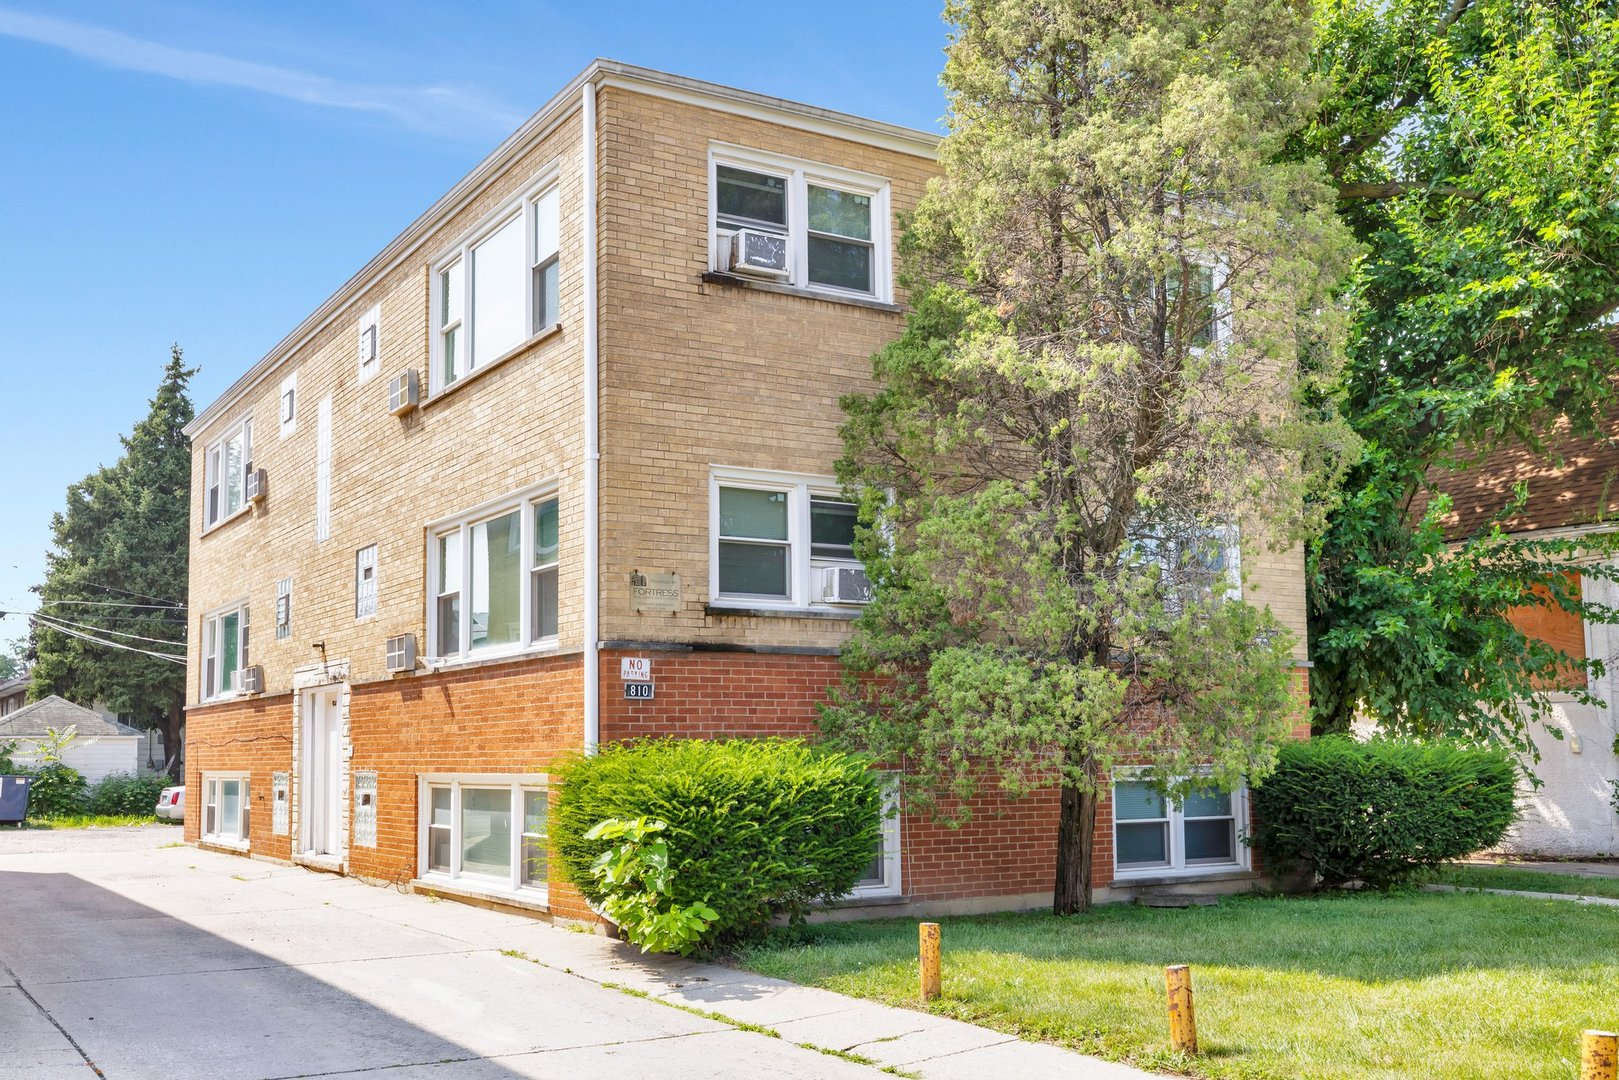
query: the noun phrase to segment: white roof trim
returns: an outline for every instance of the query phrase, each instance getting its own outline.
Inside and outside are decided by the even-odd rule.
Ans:
[[[498,147],[396,237],[188,424],[184,433],[193,438],[267,378],[286,359],[329,325],[346,306],[413,255],[439,223],[461,209],[530,147],[554,131],[580,107],[579,89],[588,82],[628,89],[864,144],[935,160],[939,135],[611,60],[597,59],[571,80]]]

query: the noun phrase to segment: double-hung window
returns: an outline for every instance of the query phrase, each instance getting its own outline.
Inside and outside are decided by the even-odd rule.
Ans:
[[[1191,604],[1204,604],[1220,599],[1241,600],[1240,533],[1238,525],[1202,525],[1146,520],[1135,523],[1130,530],[1129,547],[1135,557],[1158,570],[1160,592],[1169,608],[1175,612]]]
[[[711,476],[711,598],[717,605],[801,607],[821,602],[822,593],[816,588],[816,571],[860,567],[853,550],[857,511],[832,478],[743,469],[715,469]]]
[[[1247,853],[1239,838],[1239,827],[1245,815],[1246,790],[1223,792],[1212,786],[1190,790],[1178,804],[1147,779],[1143,771],[1121,771],[1113,780],[1115,873],[1118,877],[1132,874],[1185,873],[1246,867]]]
[[[1228,303],[1229,292],[1224,283],[1225,272],[1224,264],[1217,261],[1196,260],[1183,263],[1183,272],[1170,274],[1165,281],[1170,340],[1181,342],[1195,353],[1226,341],[1229,332]]]
[[[429,529],[428,553],[430,590],[428,609],[429,636],[440,659],[517,650],[554,641],[558,633],[559,505],[554,489],[505,499],[455,520],[437,523]]]
[[[559,320],[560,250],[559,195],[554,182],[548,182],[498,210],[434,264],[433,287],[434,352],[430,384],[432,392],[440,392],[478,369],[499,361]]]
[[[203,818],[200,837],[204,841],[245,847],[250,835],[249,777],[242,774],[207,774],[203,775]]]
[[[245,478],[251,467],[251,420],[245,417],[236,423],[208,447],[205,458],[205,489],[204,528],[211,527],[243,510],[247,504],[245,496]]]
[[[826,293],[887,301],[891,299],[889,235],[889,183],[880,177],[737,147],[715,145],[711,150],[712,269],[722,272],[733,271],[738,234],[744,230],[780,238],[784,245],[780,268],[766,267],[781,283]]]
[[[425,776],[421,782],[420,873],[423,879],[453,881],[468,887],[494,891],[545,890],[548,875],[547,852],[548,792],[544,777],[531,775],[455,776]]]
[[[203,622],[203,664],[201,694],[203,700],[221,697],[234,691],[237,674],[247,665],[249,631],[247,606],[242,604],[208,615]]]

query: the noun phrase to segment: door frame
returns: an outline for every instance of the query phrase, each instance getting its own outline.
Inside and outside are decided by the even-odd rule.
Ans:
[[[341,709],[344,687],[342,683],[328,683],[302,690],[300,704],[300,750],[297,774],[299,789],[299,820],[295,848],[295,855],[324,859],[342,859],[346,857],[346,832],[342,813],[347,763],[341,721]],[[317,822],[325,825],[326,837],[316,838],[313,830]],[[328,840],[336,850],[320,850]],[[320,704],[329,697],[330,705]]]

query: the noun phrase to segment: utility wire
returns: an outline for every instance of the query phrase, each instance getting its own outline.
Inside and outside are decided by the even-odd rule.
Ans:
[[[178,645],[185,645],[184,640],[149,637],[106,627],[72,621],[58,616],[46,616],[47,619],[53,619],[57,622],[84,630],[98,632],[131,639],[161,644]],[[0,614],[9,614],[6,612],[0,612]]]
[[[131,609],[165,611],[174,610],[184,610],[184,605],[160,604],[152,603],[144,604],[119,601],[83,600],[64,599],[60,600],[51,600],[43,599],[39,601],[41,605],[64,606],[86,606],[111,607]]]
[[[183,666],[187,663],[185,657],[174,654],[153,651],[103,639],[57,624],[44,617],[35,615],[33,619],[51,629],[71,637],[77,638],[106,647],[133,652],[172,662]]]

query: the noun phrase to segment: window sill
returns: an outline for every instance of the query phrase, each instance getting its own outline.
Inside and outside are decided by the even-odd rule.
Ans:
[[[1196,868],[1184,870],[1154,870],[1137,873],[1125,872],[1115,874],[1108,887],[1128,887],[1162,885],[1175,885],[1199,882],[1211,882],[1249,880],[1257,880],[1259,875],[1247,867],[1229,866],[1225,867]]]
[[[561,323],[557,322],[539,331],[510,350],[485,364],[472,370],[447,386],[441,386],[429,392],[418,408],[425,409],[446,398],[535,346],[561,333]]]
[[[467,882],[461,879],[440,878],[430,873],[410,882],[413,891],[444,896],[490,902],[546,914],[550,913],[547,891],[538,889],[523,889],[517,892],[495,885],[484,886]]]
[[[560,655],[576,650],[564,650],[557,641],[513,649],[503,649],[452,657],[434,657],[431,664],[425,656],[418,661],[430,674],[441,671],[453,671],[526,659]]]
[[[751,279],[737,275],[708,270],[700,276],[703,283],[733,287],[823,301],[901,315],[904,310],[900,305],[851,294],[844,294],[823,290]]]
[[[240,508],[229,515],[219,519],[210,525],[205,526],[200,535],[206,537],[211,535],[233,522],[248,516],[255,505],[251,502],[247,502]]]
[[[216,849],[234,853],[244,853],[250,851],[250,842],[246,840],[234,840],[222,837],[199,837],[199,847]]]
[[[834,621],[853,621],[859,617],[861,611],[857,608],[779,607],[761,607],[715,601],[705,605],[705,614],[711,617],[768,617],[810,619]]]

